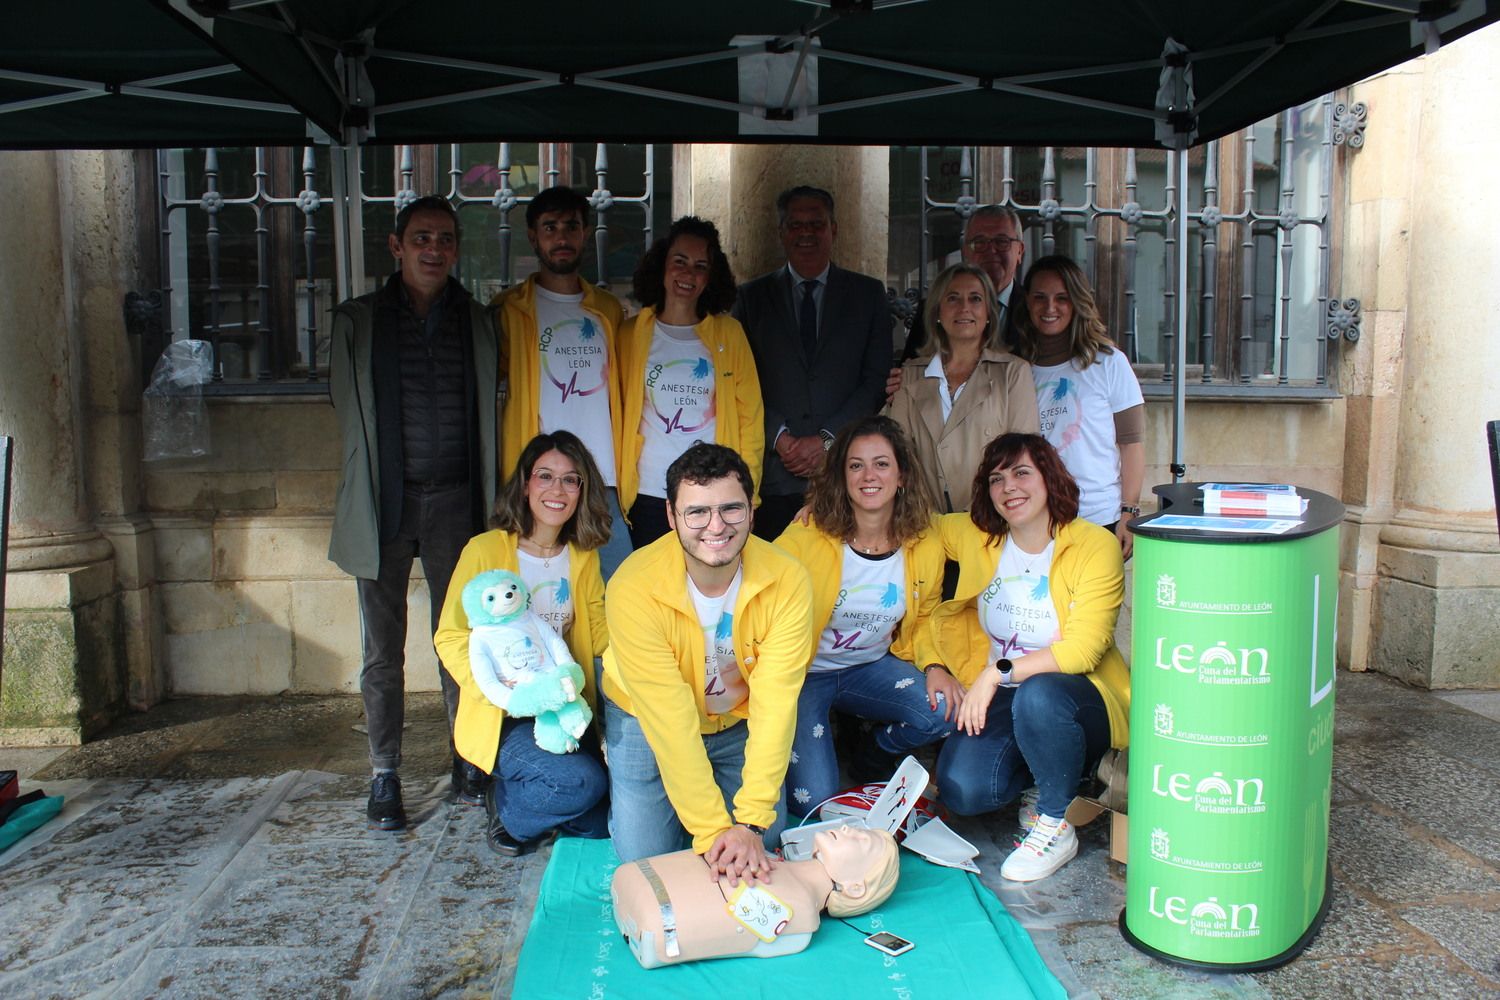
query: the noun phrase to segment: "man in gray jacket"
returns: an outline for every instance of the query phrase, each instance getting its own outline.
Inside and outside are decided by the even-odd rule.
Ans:
[[[342,465],[328,557],[357,580],[364,662],[360,676],[374,777],[366,814],[371,829],[400,830],[406,825],[398,775],[404,712],[404,652],[407,624],[407,593],[413,559],[420,556],[431,600],[431,629],[435,631],[449,581],[462,547],[483,525],[496,493],[496,418],[497,340],[491,317],[450,274],[459,254],[457,214],[445,198],[424,196],[402,209],[387,243],[400,269],[377,291],[341,304],[335,311],[331,337],[330,392],[340,426]],[[481,805],[484,775],[454,756],[454,788],[462,800]],[[450,735],[458,701],[458,687],[439,665]]]

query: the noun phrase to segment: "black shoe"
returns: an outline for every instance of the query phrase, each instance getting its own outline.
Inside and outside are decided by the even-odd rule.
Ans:
[[[486,831],[486,841],[492,851],[505,857],[518,857],[534,852],[541,843],[541,839],[526,841],[518,840],[505,828],[498,815],[491,813]]]
[[[876,741],[876,735],[873,729],[859,733],[854,742],[854,746],[846,762],[846,768],[852,782],[858,785],[888,781],[899,766],[904,756],[890,753],[880,748]]]
[[[367,805],[367,819],[370,830],[397,831],[405,829],[407,820],[403,806],[399,779],[394,771],[381,771],[374,776]]]
[[[491,780],[490,776],[478,768],[455,756],[451,778],[451,788],[458,802],[472,806],[483,806],[485,801],[485,793]]]

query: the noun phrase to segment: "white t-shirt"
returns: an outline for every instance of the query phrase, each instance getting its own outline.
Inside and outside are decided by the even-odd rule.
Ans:
[[[565,636],[573,621],[574,607],[570,581],[570,554],[566,546],[560,554],[547,560],[518,550],[519,574],[530,592],[530,608],[561,636]]]
[[[688,591],[693,601],[704,636],[705,662],[705,708],[710,714],[723,715],[742,704],[748,696],[748,685],[740,670],[733,644],[733,611],[742,580],[742,569],[739,569],[723,595],[712,597],[702,594],[689,576],[687,581]]]
[[[1121,499],[1120,468],[1114,414],[1144,402],[1139,383],[1124,353],[1117,349],[1110,353],[1099,353],[1094,364],[1082,369],[1075,359],[1055,366],[1033,366],[1042,435],[1058,450],[1066,466],[1080,486],[1080,518],[1104,526],[1119,520]]]
[[[1051,598],[1049,574],[1055,543],[1050,541],[1042,552],[1031,555],[1021,550],[1007,536],[994,578],[979,596],[978,611],[981,624],[990,641],[990,664],[1003,657],[1013,660],[1025,654],[1049,646],[1060,638],[1058,617]]]
[[[714,370],[709,353],[692,326],[669,325],[657,320],[646,365],[644,398],[640,428],[643,444],[638,466],[640,494],[664,498],[666,494],[666,472],[671,463],[695,441],[716,441],[716,399]]]
[[[536,285],[535,290],[540,370],[539,401],[539,427],[542,432],[565,430],[577,435],[592,455],[607,485],[617,485],[608,388],[610,375],[608,349],[598,319],[582,307],[583,294],[560,295]]]
[[[809,672],[831,671],[870,663],[889,652],[895,629],[906,612],[904,557],[899,550],[883,557],[863,556],[846,544],[843,548],[841,587],[827,626],[821,634]]]

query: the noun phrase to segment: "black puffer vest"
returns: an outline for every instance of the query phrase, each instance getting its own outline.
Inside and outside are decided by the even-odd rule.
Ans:
[[[474,424],[470,296],[460,284],[451,280],[443,301],[440,323],[429,342],[424,324],[406,304],[396,274],[377,297],[374,321],[376,350],[372,364],[376,392],[377,428],[380,454],[381,540],[393,539],[400,525],[403,485],[457,485],[473,479]]]

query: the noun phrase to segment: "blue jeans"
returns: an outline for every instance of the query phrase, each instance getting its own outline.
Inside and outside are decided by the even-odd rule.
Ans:
[[[623,863],[690,847],[690,840],[666,794],[657,761],[637,718],[604,697],[611,804],[608,827],[618,856]],[[718,733],[701,736],[703,747],[727,810],[733,815],[733,798],[741,783],[749,724],[742,722]],[[776,822],[765,833],[764,842],[769,849],[779,846],[779,835],[785,824],[784,807],[778,794]]]
[[[944,720],[945,703],[940,699],[936,712],[929,707],[924,675],[909,663],[889,654],[869,663],[833,671],[808,672],[799,696],[797,720],[787,775],[787,809],[800,818],[839,790],[839,767],[829,727],[830,712],[834,709],[888,725],[876,729],[876,743],[885,752],[899,755],[953,734],[954,722]]]
[[[988,710],[985,727],[978,737],[956,732],[944,745],[937,762],[937,780],[944,805],[959,816],[987,813],[1016,799],[1034,780],[1039,792],[1038,813],[1061,818],[1075,795],[1086,768],[1098,760],[1111,745],[1108,712],[1098,689],[1083,674],[1043,673],[1028,678],[1016,688],[998,688]]]
[[[496,808],[506,829],[519,840],[531,840],[555,828],[568,835],[597,839],[607,836],[608,784],[605,768],[590,748],[593,738],[586,733],[583,747],[570,754],[554,754],[537,746],[533,736],[533,719],[508,717],[504,721],[493,786]]]
[[[611,539],[599,551],[601,574],[605,582],[609,580],[616,569],[633,550],[629,528],[622,514],[619,503],[617,490],[613,486],[605,489],[605,495],[611,518]]]

